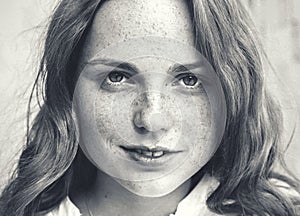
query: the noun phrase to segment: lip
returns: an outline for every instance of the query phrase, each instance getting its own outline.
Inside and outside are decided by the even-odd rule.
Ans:
[[[129,159],[134,161],[143,166],[147,166],[148,167],[152,166],[154,167],[163,165],[170,160],[176,155],[184,151],[178,150],[171,150],[167,148],[161,147],[150,148],[145,146],[119,146],[125,153]]]

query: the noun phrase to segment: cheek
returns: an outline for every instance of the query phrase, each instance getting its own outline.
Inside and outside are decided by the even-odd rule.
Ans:
[[[203,93],[195,95],[192,94],[188,97],[182,98],[182,110],[184,110],[183,114],[183,121],[181,145],[184,145],[188,152],[185,158],[182,158],[182,161],[178,161],[179,164],[181,164],[180,169],[181,171],[177,173],[178,177],[185,179],[191,176],[198,171],[210,160],[219,144],[213,141],[214,133],[213,126],[213,115],[211,107],[210,100],[205,91]]]
[[[208,144],[211,133],[211,122],[212,120],[211,109],[208,96],[204,93],[200,94],[194,95],[189,95],[188,97],[182,98],[181,102],[182,106],[181,110],[182,112],[182,138],[184,139],[183,143],[190,149],[196,150],[205,149],[212,145]]]
[[[133,114],[131,110],[131,106],[130,106],[132,102],[136,96],[136,94],[132,92],[116,93],[112,93],[102,92],[100,90],[95,100],[94,107],[94,112],[97,128],[99,132],[103,138],[109,138],[113,142],[123,142],[129,139],[132,134],[133,125],[132,124]]]
[[[111,144],[114,137],[114,133],[116,130],[113,120],[115,119],[114,115],[114,110],[112,110],[112,99],[110,95],[100,94],[99,87],[97,83],[81,77],[78,81],[75,89],[74,96],[74,109],[77,118],[80,138],[80,145],[91,158],[96,160],[97,156],[94,155],[100,155],[104,156],[108,151],[115,150],[111,148]]]
[[[190,132],[191,130],[190,135],[195,136],[199,136],[203,137],[207,132],[209,129],[211,125],[211,110],[209,100],[206,94],[194,97],[193,96],[188,99],[184,102],[185,106],[184,111],[184,115],[182,116],[185,116],[184,121],[184,125],[186,125],[186,127]]]

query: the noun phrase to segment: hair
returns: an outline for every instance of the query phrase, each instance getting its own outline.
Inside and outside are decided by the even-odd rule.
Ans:
[[[259,41],[256,36],[251,19],[240,1],[228,0],[187,0],[190,11],[195,39],[195,46],[211,64],[215,70],[224,90],[227,107],[227,116],[225,132],[219,148],[213,157],[202,170],[211,171],[220,181],[220,185],[206,201],[211,210],[221,214],[230,213],[236,213],[244,215],[296,215],[296,206],[299,202],[299,198],[293,199],[280,191],[269,179],[276,178],[286,183],[295,191],[299,190],[298,180],[290,174],[279,174],[274,171],[274,165],[276,161],[282,162],[285,168],[282,151],[280,151],[281,117],[280,111],[267,92],[264,83],[263,52]],[[93,20],[95,13],[101,4],[102,0],[62,0],[55,10],[48,28],[42,59],[29,102],[28,117],[29,120],[30,106],[35,91],[38,100],[42,96],[40,108],[30,127],[28,126],[26,145],[21,155],[15,172],[10,182],[3,191],[0,200],[0,214],[13,216],[32,215],[49,211],[54,208],[67,196],[74,185],[84,186],[86,182],[81,173],[83,169],[78,170],[78,166],[89,166],[91,175],[95,169],[82,154],[78,144],[78,138],[74,121],[72,117],[72,97],[77,76],[75,72],[85,37]],[[229,199],[233,199],[234,203],[224,203]],[[75,181],[76,175],[79,180]]]

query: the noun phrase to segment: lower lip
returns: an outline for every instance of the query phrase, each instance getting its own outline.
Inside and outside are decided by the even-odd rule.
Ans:
[[[131,160],[132,160],[143,166],[154,166],[154,167],[163,165],[173,157],[177,154],[180,152],[169,153],[166,153],[163,155],[159,157],[150,157],[140,154],[136,152],[128,151],[123,149],[123,150]]]

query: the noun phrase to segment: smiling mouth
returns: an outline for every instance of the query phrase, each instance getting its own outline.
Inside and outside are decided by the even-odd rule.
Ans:
[[[150,148],[143,146],[120,146],[122,149],[129,153],[133,153],[135,155],[139,156],[139,158],[152,159],[157,159],[163,157],[163,156],[181,152],[183,151],[174,151],[161,147]]]

